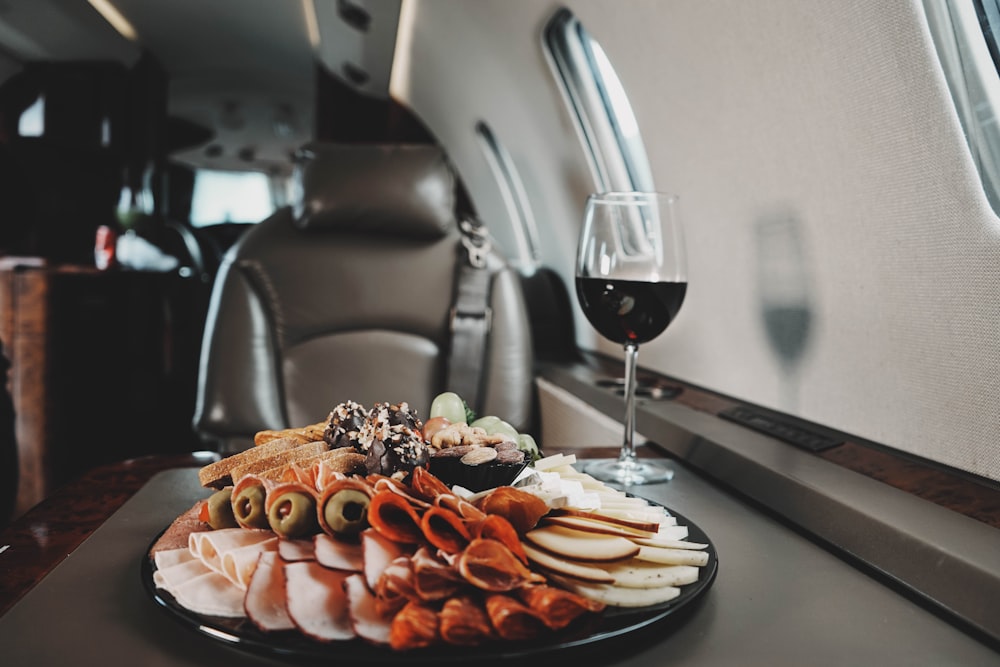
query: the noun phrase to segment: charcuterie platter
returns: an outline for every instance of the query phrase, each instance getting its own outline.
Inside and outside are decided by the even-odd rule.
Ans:
[[[141,569],[142,582],[148,595],[174,619],[194,632],[214,641],[231,644],[236,648],[260,655],[296,658],[306,660],[334,658],[349,661],[343,664],[394,662],[405,663],[467,661],[472,655],[484,659],[502,659],[541,655],[553,651],[607,641],[640,631],[654,624],[670,625],[672,619],[699,602],[714,582],[718,567],[717,553],[709,538],[698,526],[679,515],[672,513],[689,529],[690,539],[707,544],[708,561],[696,583],[683,587],[679,596],[670,601],[642,608],[607,608],[600,616],[558,633],[552,633],[533,640],[520,642],[493,642],[476,647],[473,654],[468,647],[452,646],[439,646],[403,652],[371,645],[359,639],[334,643],[317,643],[296,632],[263,633],[246,618],[234,619],[198,614],[185,609],[168,593],[156,587],[153,580],[156,567],[151,558],[143,559]]]
[[[447,430],[451,422],[428,429],[405,406],[382,405],[367,411],[352,403],[334,408],[327,423],[306,427],[303,439],[318,445],[302,459],[276,463],[270,441],[289,437],[288,433],[268,433],[257,451],[199,470],[199,479],[212,493],[176,519],[151,543],[141,568],[142,583],[149,596],[173,618],[200,635],[258,654],[314,660],[347,659],[353,663],[467,660],[471,654],[487,659],[533,655],[610,640],[674,618],[703,597],[715,579],[719,558],[704,530],[662,505],[610,488],[574,468],[575,458],[518,448],[523,460],[510,459],[512,436],[485,434],[481,426]],[[381,422],[376,446],[357,447],[358,433],[369,430],[373,413]],[[435,468],[435,447],[463,447],[462,456],[439,456],[451,464]],[[255,458],[267,459],[262,472],[246,465]]]

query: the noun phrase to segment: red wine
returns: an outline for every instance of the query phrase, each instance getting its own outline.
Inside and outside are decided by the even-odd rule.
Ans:
[[[576,284],[578,299],[589,321],[602,336],[617,343],[631,342],[637,344],[648,342],[662,333],[676,316],[683,302],[687,287],[687,282],[648,282],[577,277]]]

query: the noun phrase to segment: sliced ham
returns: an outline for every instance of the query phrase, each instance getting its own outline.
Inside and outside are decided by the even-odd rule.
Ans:
[[[153,575],[153,581],[156,586],[169,592],[190,580],[213,571],[208,568],[203,562],[194,558],[163,566],[158,566]]]
[[[277,551],[260,553],[258,562],[249,583],[244,601],[244,609],[247,616],[254,625],[263,632],[290,630],[295,627],[287,611],[286,596],[286,585],[283,567]]]
[[[324,567],[351,572],[362,572],[364,568],[363,549],[360,542],[349,542],[336,539],[324,533],[319,533],[314,538],[314,550],[316,561]]]
[[[376,606],[375,596],[368,587],[363,575],[355,573],[346,577],[344,585],[352,628],[357,636],[370,643],[378,645],[388,645],[390,640],[391,617],[384,616],[378,613]]]
[[[154,563],[158,569],[163,569],[184,562],[195,560],[195,557],[187,546],[184,547],[159,551],[154,554]]]
[[[375,590],[382,574],[392,561],[409,551],[401,545],[388,539],[373,529],[367,529],[361,533],[361,540],[364,564],[364,573],[367,584],[371,590]]]
[[[281,539],[278,544],[278,550],[281,560],[288,562],[304,561],[316,559],[314,542],[312,539]]]
[[[291,619],[300,632],[318,641],[327,642],[352,639],[355,635],[350,619],[344,585],[348,573],[323,567],[316,562],[306,561],[283,565],[286,583],[287,610]]]
[[[242,590],[246,590],[256,567],[261,553],[268,552],[273,552],[277,550],[278,540],[275,536],[270,539],[241,547],[231,549],[222,554],[221,563],[221,574],[231,581]]]
[[[209,570],[202,574],[186,580],[167,590],[183,608],[198,614],[232,618],[241,618],[245,616],[243,605],[245,592],[217,572]]]
[[[193,533],[189,537],[189,547],[192,554],[202,560],[209,568],[222,573],[222,559],[224,554],[235,549],[244,547],[275,539],[274,533],[268,530],[232,528]]]

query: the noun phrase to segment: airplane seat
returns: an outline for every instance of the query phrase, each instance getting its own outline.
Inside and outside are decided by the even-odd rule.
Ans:
[[[552,267],[540,266],[531,273],[521,277],[523,290],[531,324],[534,351],[537,361],[559,363],[579,360],[580,356],[576,341],[573,308],[573,299],[560,275]]]
[[[250,447],[255,432],[323,422],[335,405],[351,399],[368,407],[378,402],[408,402],[424,420],[434,395],[446,390],[459,365],[452,360],[468,341],[457,344],[453,306],[466,256],[456,211],[456,177],[441,149],[427,145],[347,145],[315,143],[303,147],[296,172],[297,195],[294,202],[248,230],[225,256],[214,285],[202,348],[195,419],[197,432],[225,453]],[[521,429],[531,422],[533,408],[533,349],[524,298],[517,273],[491,251],[487,297],[490,329],[478,358],[472,354],[479,400],[467,398],[480,415],[497,414]]]

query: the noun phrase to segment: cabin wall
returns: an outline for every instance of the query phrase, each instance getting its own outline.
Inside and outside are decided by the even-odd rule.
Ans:
[[[404,16],[412,25],[409,68],[394,74],[393,93],[412,107],[448,148],[485,220],[505,245],[503,201],[474,134],[475,122],[486,120],[518,165],[541,230],[542,260],[572,285],[573,255],[585,197],[594,187],[582,149],[541,47],[540,30],[561,3],[573,11],[606,51],[631,99],[659,189],[680,194],[688,241],[690,288],[679,318],[665,334],[639,351],[641,365],[723,393],[798,416],[993,479],[1000,479],[1000,226],[985,198],[940,70],[919,2],[804,3],[792,0],[745,3],[734,0],[692,2],[572,0],[562,3],[515,0],[493,3],[436,0],[404,3]],[[596,338],[577,311],[579,344],[617,355],[617,348]],[[780,335],[768,337],[768,317]]]

